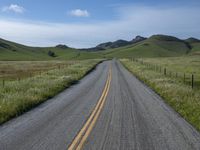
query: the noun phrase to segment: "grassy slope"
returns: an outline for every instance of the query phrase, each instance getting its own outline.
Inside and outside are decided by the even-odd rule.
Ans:
[[[200,43],[193,43],[191,44],[192,46],[191,55],[200,55]]]
[[[0,60],[65,60],[84,59],[97,58],[101,58],[102,56],[100,54],[96,53],[83,52],[72,48],[68,48],[64,49],[55,47],[43,47],[45,48],[37,47],[32,47],[26,46],[12,42],[1,39],[0,40]],[[51,51],[55,53],[56,57],[52,57],[48,55],[48,51]]]
[[[157,35],[155,36],[153,36],[146,40],[139,43],[134,44],[129,46],[117,48],[115,49],[111,49],[104,52],[103,53],[109,57],[115,57],[119,58],[128,57],[162,57],[179,56],[184,55],[188,52],[190,51],[189,47],[182,41],[174,37]]]
[[[125,57],[151,57],[168,56],[175,56],[178,54],[171,52],[169,52],[164,49],[159,47],[153,43],[146,41],[146,43],[141,42],[140,44],[135,45],[122,48],[120,48],[113,50],[112,51],[107,53],[107,56],[112,57],[122,58]]]
[[[181,82],[178,78],[166,76],[163,75],[163,73],[157,72],[150,68],[147,68],[146,66],[136,62],[132,62],[126,59],[123,59],[122,62],[130,71],[140,79],[144,81],[147,84],[166,100],[167,103],[171,106],[187,120],[192,124],[200,131],[200,98],[200,88],[195,88],[193,91],[190,86]],[[191,57],[179,57],[178,60],[187,64],[188,72],[193,71],[191,70],[196,70],[196,67],[200,65],[200,61],[196,61],[191,64],[190,63],[192,59]],[[178,67],[180,73],[181,72],[185,72],[185,69],[183,68],[181,63],[177,63],[177,59],[171,59],[170,62],[170,67],[175,69],[175,71]],[[155,63],[156,62],[162,65],[168,64],[169,60],[166,58],[163,59],[161,58],[157,59],[148,59],[147,62],[151,63]],[[194,58],[194,60],[199,60],[199,56],[198,58]],[[146,61],[145,59],[143,60]]]

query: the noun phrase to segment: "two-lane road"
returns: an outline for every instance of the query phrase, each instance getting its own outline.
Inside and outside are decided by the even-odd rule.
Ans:
[[[95,70],[84,78],[76,85],[68,89],[34,109],[17,118],[10,121],[0,127],[0,150],[63,150],[69,148],[75,149],[79,147],[86,150],[90,149],[95,150],[100,150],[104,149],[109,150],[127,150],[131,149],[135,150],[139,149],[144,150],[200,150],[200,133],[196,130],[167,105],[164,102],[161,98],[150,89],[138,80],[130,73],[116,60],[102,62]]]

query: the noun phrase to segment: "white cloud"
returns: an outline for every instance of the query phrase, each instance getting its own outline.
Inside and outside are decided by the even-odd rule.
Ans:
[[[11,4],[11,5],[3,7],[2,10],[4,12],[11,12],[20,13],[24,13],[25,9],[23,7],[16,4]]]
[[[68,13],[72,16],[79,17],[89,17],[90,15],[88,11],[87,10],[75,9],[73,10],[72,10]]]
[[[0,37],[3,38],[21,43],[29,45],[38,46],[51,46],[55,45],[59,43],[64,43],[70,46],[75,47],[89,47],[94,46],[99,43],[109,41],[116,40],[120,38],[130,40],[136,35],[149,36],[153,34],[167,34],[177,36],[181,38],[186,38],[192,36],[200,38],[200,30],[199,26],[200,22],[200,9],[197,7],[176,7],[172,8],[172,7],[167,8],[157,7],[133,6],[135,7],[127,7],[119,9],[119,18],[115,20],[97,22],[89,23],[58,23],[38,22],[20,21],[4,19],[0,19],[0,29],[2,29],[0,33]]]

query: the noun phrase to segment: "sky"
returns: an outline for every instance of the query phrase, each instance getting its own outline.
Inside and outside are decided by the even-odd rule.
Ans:
[[[1,0],[0,3],[0,38],[2,38],[30,46],[54,46],[58,44],[65,44],[72,47],[79,48],[85,48],[94,46],[102,42],[112,41],[120,39],[130,40],[139,35],[148,37],[154,34],[165,34],[175,36],[184,39],[190,37],[200,38],[200,0],[170,0],[166,1],[162,0],[78,0]]]

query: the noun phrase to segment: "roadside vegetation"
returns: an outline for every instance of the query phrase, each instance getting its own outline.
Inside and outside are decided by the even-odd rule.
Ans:
[[[127,69],[133,73],[137,77],[148,85],[157,92],[160,96],[164,98],[168,104],[172,107],[182,116],[193,125],[200,131],[200,89],[199,85],[200,77],[200,56],[188,56],[186,57],[160,58],[151,58],[137,59],[137,61],[133,61],[132,59],[121,59],[121,61]],[[195,78],[195,86],[192,90],[191,84],[187,84],[183,81],[183,77],[184,73],[189,75],[194,74]],[[164,75],[164,70],[158,68],[166,68],[172,72],[172,73],[168,75]],[[177,77],[177,74],[172,75],[173,72],[179,72],[179,77]],[[160,66],[158,67],[150,67],[152,66]],[[151,65],[145,65],[149,63]]]
[[[18,116],[24,112],[37,105],[52,97],[64,89],[68,87],[79,80],[98,63],[101,61],[97,59],[95,60],[69,61],[43,61],[37,62],[39,61],[15,62],[0,62],[0,106],[0,124],[16,116]]]

